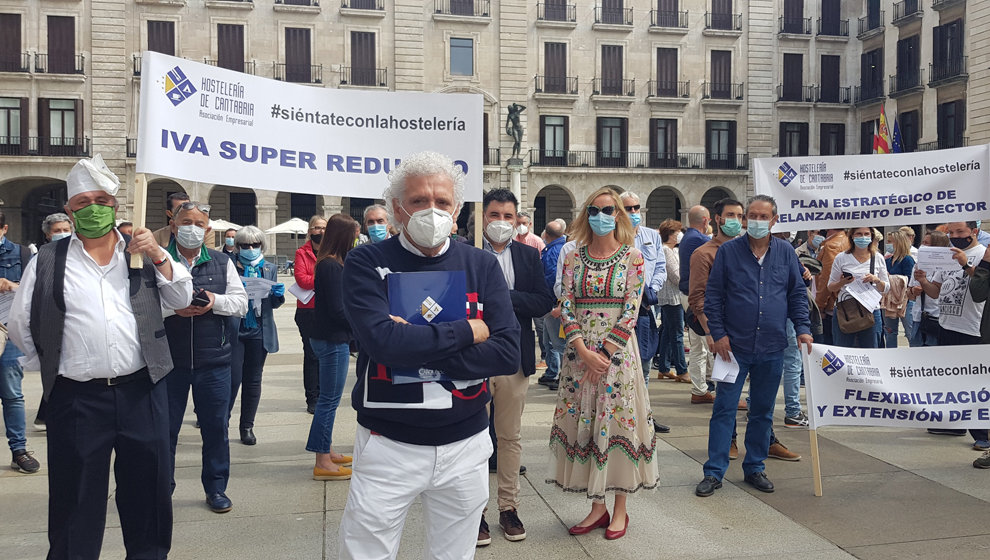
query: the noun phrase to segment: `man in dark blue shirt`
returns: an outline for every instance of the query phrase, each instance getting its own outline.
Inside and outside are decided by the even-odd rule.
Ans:
[[[709,429],[709,459],[704,465],[704,479],[697,485],[696,494],[703,497],[711,495],[718,489],[729,463],[728,451],[738,403],[747,375],[750,379],[749,419],[745,436],[746,456],[742,466],[746,482],[763,492],[773,492],[773,485],[764,474],[764,464],[769,448],[773,409],[782,374],[784,351],[787,347],[786,320],[790,319],[794,325],[799,347],[803,345],[810,351],[812,341],[806,292],[801,267],[791,245],[768,234],[777,220],[777,207],[773,197],[757,195],[750,199],[746,212],[748,234],[723,244],[718,251],[707,283],[704,307],[709,329],[706,335],[711,351],[724,361],[734,357],[740,368],[733,383],[719,382]]]
[[[710,222],[710,213],[706,207],[698,205],[691,208],[688,213],[688,227],[679,245],[680,273],[679,286],[682,306],[686,313],[689,309],[688,298],[690,287],[690,267],[691,257],[695,250],[711,240],[705,233]],[[712,357],[708,349],[705,339],[689,328],[687,332],[690,351],[690,360],[687,374],[676,375],[677,381],[693,384],[696,392],[698,388],[705,387],[710,373]],[[693,399],[693,404],[707,404],[713,401],[704,399]]]

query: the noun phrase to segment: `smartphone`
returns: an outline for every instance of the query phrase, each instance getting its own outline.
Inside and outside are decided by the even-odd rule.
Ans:
[[[843,272],[842,273],[842,277],[845,278],[851,278],[853,277],[852,273],[845,271]]]
[[[190,306],[204,307],[210,304],[210,299],[206,291],[202,289],[199,289],[193,294]]]

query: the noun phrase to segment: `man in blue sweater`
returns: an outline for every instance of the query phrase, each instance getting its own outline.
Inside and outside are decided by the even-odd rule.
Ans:
[[[520,365],[520,332],[504,275],[494,256],[462,243],[452,243],[448,237],[463,200],[464,176],[448,157],[426,151],[406,158],[389,176],[390,185],[384,195],[390,220],[401,233],[380,243],[363,245],[350,252],[344,266],[344,284],[350,287],[344,310],[361,349],[357,364],[357,380],[351,397],[359,425],[355,439],[353,475],[339,533],[339,557],[365,560],[394,558],[407,511],[417,497],[425,508],[427,558],[472,558],[480,515],[488,500],[488,459],[493,449],[488,433],[489,377],[516,374]],[[389,315],[387,276],[393,272],[462,271],[466,274],[467,315],[464,320],[413,326]],[[392,384],[392,368],[423,367],[442,371],[451,381]]]

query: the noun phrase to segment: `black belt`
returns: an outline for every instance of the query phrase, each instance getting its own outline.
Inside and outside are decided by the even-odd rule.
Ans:
[[[116,386],[121,385],[144,378],[148,378],[149,372],[147,367],[144,367],[130,374],[111,378],[99,378],[86,381],[86,383],[104,386]]]

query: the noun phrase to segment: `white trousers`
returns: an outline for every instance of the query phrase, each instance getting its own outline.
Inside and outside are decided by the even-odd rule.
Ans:
[[[373,434],[367,429],[358,425],[353,456],[353,471],[347,501],[339,530],[339,558],[344,559],[367,560],[394,559],[398,551],[404,522],[410,506],[418,496],[423,504],[426,529],[426,549],[424,557],[428,559],[457,560],[474,558],[481,512],[489,500],[488,460],[493,450],[488,431],[484,430],[468,438],[443,446],[428,446],[407,444]]]

